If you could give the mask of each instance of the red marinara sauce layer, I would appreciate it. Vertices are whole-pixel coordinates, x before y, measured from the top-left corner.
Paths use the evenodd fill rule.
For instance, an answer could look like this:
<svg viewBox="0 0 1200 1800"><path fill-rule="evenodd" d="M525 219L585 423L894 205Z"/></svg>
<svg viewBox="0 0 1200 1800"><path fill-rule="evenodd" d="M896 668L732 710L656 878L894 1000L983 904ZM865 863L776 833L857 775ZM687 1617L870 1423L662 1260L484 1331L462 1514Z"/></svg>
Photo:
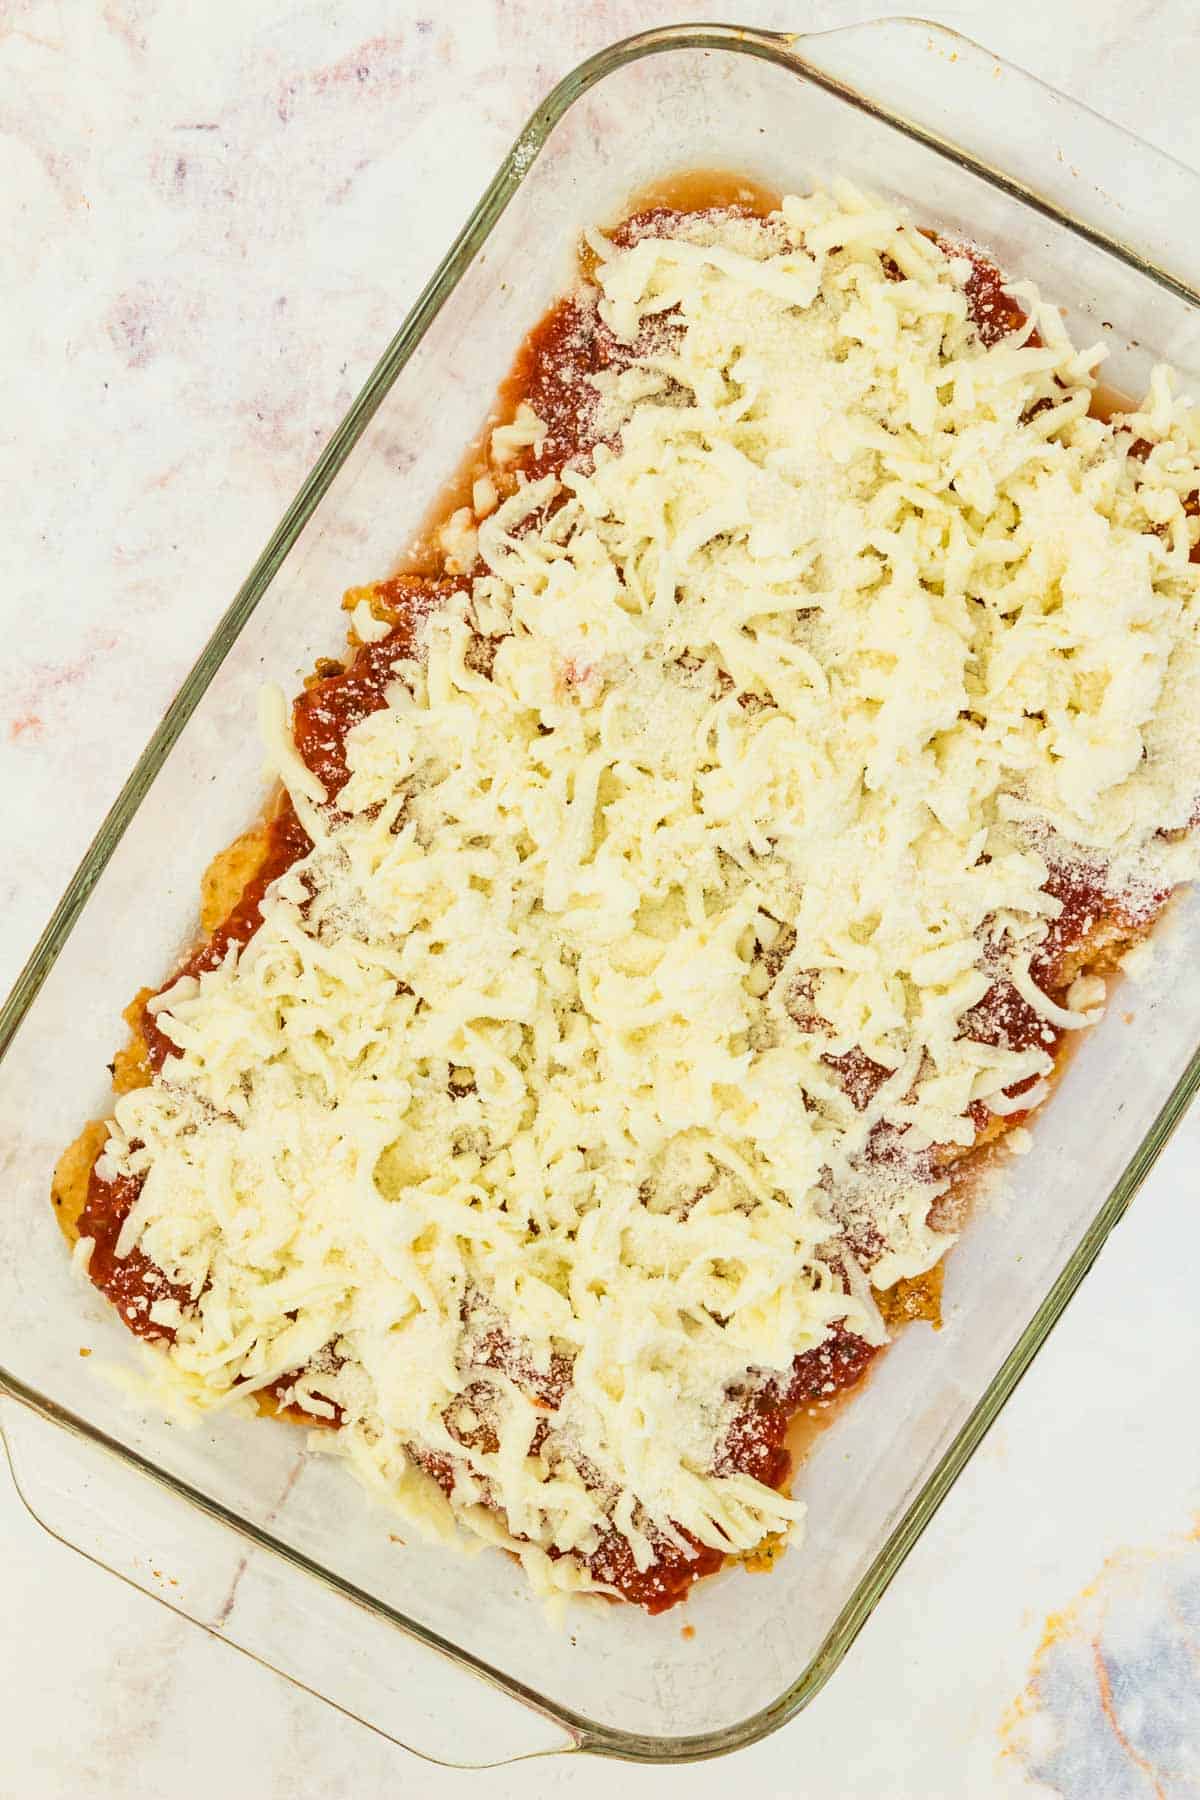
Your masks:
<svg viewBox="0 0 1200 1800"><path fill-rule="evenodd" d="M643 346L623 346L603 325L586 293L559 300L530 332L501 391L500 418L510 418L525 401L548 428L537 453L527 447L510 469L531 479L560 471L569 460L586 460L596 442L594 374L627 365ZM382 640L354 648L345 664L323 667L294 703L293 728L298 752L334 799L347 778L346 738L352 728L383 705L395 661L413 655L419 624L461 584L446 574L404 573L361 592L392 628ZM793 1471L787 1438L798 1418L824 1410L861 1380L877 1351L837 1325L825 1344L796 1358L789 1374L746 1387L721 1453L719 1466L782 1488ZM116 1239L139 1190L135 1181L102 1182L93 1168L78 1231L95 1239L88 1272L131 1330L147 1338L170 1342L175 1332L149 1317L153 1301L169 1297L186 1309L189 1299L138 1248L118 1259ZM657 1614L684 1598L692 1585L721 1566L725 1555L687 1538L691 1553L664 1542L651 1568L638 1570L627 1541L614 1530L587 1559L591 1573L631 1603ZM289 801L284 797L268 827L264 858L226 918L171 977L199 974L219 964L230 945L247 943L259 926L266 888L312 847ZM1056 998L1062 992L1061 968L1098 919L1114 912L1099 875L1057 870L1046 884L1064 904L1043 953L1039 977ZM724 180L692 180L685 204L651 204L630 215L614 234L620 243L670 231L683 215L723 208L761 217L775 199ZM969 1019L969 1035L1019 1048L1037 1041L1055 1055L1063 1035L1035 1014L1007 982L997 982ZM1004 290L1000 270L977 250L948 244L943 247L969 257L973 271L966 289L970 310L985 344L1022 327L1026 315ZM829 1059L857 1105L863 1105L884 1073L859 1055ZM140 1021L150 1066L157 1071L173 1048L147 1010ZM413 1447L412 1454L447 1493L454 1485L452 1462ZM566 1362L541 1398L553 1413L571 1376ZM291 1375L276 1382L272 1397L286 1409ZM291 1408L294 1417L335 1427L340 1419L323 1420ZM660 334L674 329L669 314L654 326ZM508 1347L498 1344L495 1355L511 1357Z"/></svg>

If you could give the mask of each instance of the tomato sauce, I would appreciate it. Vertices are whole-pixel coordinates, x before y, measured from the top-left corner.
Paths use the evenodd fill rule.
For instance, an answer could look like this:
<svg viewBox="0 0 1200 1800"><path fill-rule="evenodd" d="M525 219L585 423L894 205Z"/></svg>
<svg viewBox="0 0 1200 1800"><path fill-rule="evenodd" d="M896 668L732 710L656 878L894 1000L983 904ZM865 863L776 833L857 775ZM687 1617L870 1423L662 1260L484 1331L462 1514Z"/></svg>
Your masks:
<svg viewBox="0 0 1200 1800"><path fill-rule="evenodd" d="M842 1088L856 1109L862 1111L866 1109L884 1084L894 1072L875 1061L855 1045L847 1052L837 1055L825 1055L821 1060L836 1076Z"/></svg>
<svg viewBox="0 0 1200 1800"><path fill-rule="evenodd" d="M964 288L969 317L975 326L981 341L989 348L1024 327L1028 317L1017 301L1005 291L1006 278L996 264L977 248L938 237L937 241L946 254L966 258L972 267ZM1035 330L1029 337L1030 345L1040 345L1041 339Z"/></svg>
<svg viewBox="0 0 1200 1800"><path fill-rule="evenodd" d="M827 1410L862 1378L878 1350L837 1324L825 1344L796 1358L788 1377L777 1377L748 1393L728 1432L716 1467L721 1474L743 1473L780 1489L791 1475L792 1459L787 1443L798 1415ZM655 1615L682 1601L695 1583L718 1570L726 1560L725 1552L702 1544L686 1530L678 1532L686 1547L660 1540L655 1559L647 1569L639 1569L627 1540L616 1529L605 1533L585 1562L593 1578L616 1590L623 1599ZM486 1423L487 1385L483 1384L465 1394L479 1418L468 1435L452 1424L452 1434L483 1452L496 1449L496 1438ZM452 1458L410 1446L410 1454L450 1497L457 1473ZM510 1352L499 1332L493 1347L499 1365L511 1370ZM551 1381L555 1410L567 1383L556 1378ZM536 1435L530 1452L537 1455L553 1416Z"/></svg>
<svg viewBox="0 0 1200 1800"><path fill-rule="evenodd" d="M823 1345L796 1358L789 1377L773 1379L748 1396L729 1430L717 1465L718 1473L742 1473L782 1490L793 1471L788 1441L798 1414L828 1407L862 1379L877 1350L838 1325ZM685 1531L692 1555L671 1544L660 1543L655 1561L647 1570L638 1569L626 1539L612 1531L587 1560L592 1576L617 1589L623 1598L655 1615L682 1601L693 1584L719 1569L725 1561L724 1552L700 1544Z"/></svg>
<svg viewBox="0 0 1200 1800"><path fill-rule="evenodd" d="M452 578L401 574L379 584L370 592L381 613L393 622L388 635L376 642L361 645L347 666L310 682L293 707L293 731L297 750L308 768L322 781L329 799L335 799L348 777L346 739L353 728L384 705L387 688L396 680L392 665L415 656L419 623L463 585Z"/></svg>
<svg viewBox="0 0 1200 1800"><path fill-rule="evenodd" d="M860 1380L876 1353L875 1348L839 1324L822 1345L796 1358L788 1377L776 1377L746 1398L745 1405L729 1429L719 1465L722 1471L748 1474L770 1486L781 1487L791 1474L791 1461L786 1441L795 1414L814 1406L823 1407Z"/></svg>
<svg viewBox="0 0 1200 1800"><path fill-rule="evenodd" d="M196 976L219 965L231 945L243 945L253 936L261 921L261 908L268 886L312 848L289 800L283 798L269 826L266 853L260 867L244 889L234 909L206 941L184 963L164 987L185 976ZM158 1027L152 1012L143 1010L141 1029L151 1067L157 1072L168 1057L175 1053L175 1046Z"/></svg>
<svg viewBox="0 0 1200 1800"><path fill-rule="evenodd" d="M627 366L648 345L624 346L603 326L591 297L581 291L556 303L527 337L501 390L497 418L509 420L524 400L547 426L543 443L520 452L507 473L535 480L587 455L595 447L597 399L592 377ZM415 654L419 622L463 585L432 560L436 534L427 535L423 563L361 592L391 628L380 642L359 645L345 664L323 668L294 703L293 724L297 751L334 800L347 780L346 739L350 729L384 705L395 662ZM716 1465L781 1488L791 1476L796 1422L822 1413L863 1378L878 1350L838 1324L825 1344L796 1358L788 1375L746 1385ZM102 1182L93 1170L78 1230L94 1239L89 1273L134 1333L168 1343L175 1332L149 1319L150 1305L162 1297L192 1303L138 1248L117 1259L115 1242L139 1190L136 1181ZM687 1539L691 1553L663 1542L651 1568L639 1571L625 1537L612 1530L586 1560L594 1577L653 1614L667 1609L725 1561L723 1554ZM228 916L174 976L199 974L218 965L230 946L247 943L259 926L267 887L312 848L290 802L283 798L269 826L265 858ZM619 243L670 230L681 215L720 207L763 217L779 196L751 183L703 172L649 189L612 234ZM1045 885L1063 907L1033 965L1051 998L1061 998L1060 969L1101 918L1121 913L1103 887L1102 872L1055 869ZM1019 1050L1037 1045L1056 1055L1061 1036L1000 976L963 1023L964 1035ZM545 1442L571 1378L570 1361L556 1355L547 1374L534 1371L499 1330L483 1336L475 1357L481 1369L504 1369L546 1413L532 1443L535 1455ZM987 345L1025 326L1026 314L1005 291L998 266L976 249L939 240L949 253L967 256L972 266L966 287L969 314ZM858 1109L865 1108L890 1072L858 1050L824 1059ZM907 1154L892 1128L877 1125L868 1147L868 1159L891 1163ZM411 1453L448 1495L455 1484L453 1460L412 1446ZM174 1049L147 1011L141 1022L151 1065L157 1071ZM287 1403L295 1371L265 1391L276 1404L309 1424L328 1423ZM789 1004L804 1029L820 1029L802 980ZM454 1426L462 1443L491 1449L496 1443L482 1411L470 1434ZM667 314L647 328L669 337L679 324ZM773 961L780 965L791 944L781 937ZM475 1393L482 1409L489 1389L483 1381Z"/></svg>
<svg viewBox="0 0 1200 1800"><path fill-rule="evenodd" d="M110 1184L102 1182L92 1168L88 1196L78 1221L79 1236L94 1239L87 1270L92 1281L111 1301L125 1325L137 1335L151 1341L170 1343L176 1334L173 1327L153 1321L149 1310L156 1300L170 1299L185 1307L191 1303L188 1291L169 1282L163 1272L136 1245L123 1257L116 1256L116 1246L122 1226L140 1191L141 1182L120 1178Z"/></svg>

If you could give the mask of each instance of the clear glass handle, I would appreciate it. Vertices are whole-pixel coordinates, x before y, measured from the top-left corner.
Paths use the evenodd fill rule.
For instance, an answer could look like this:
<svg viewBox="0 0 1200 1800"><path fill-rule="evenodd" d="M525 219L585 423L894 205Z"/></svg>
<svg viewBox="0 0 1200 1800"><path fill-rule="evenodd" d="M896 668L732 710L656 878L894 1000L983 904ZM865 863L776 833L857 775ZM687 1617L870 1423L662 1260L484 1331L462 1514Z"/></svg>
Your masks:
<svg viewBox="0 0 1200 1800"><path fill-rule="evenodd" d="M51 1536L285 1679L404 1749L436 1763L478 1769L579 1748L578 1741L560 1724L457 1667L451 1658L403 1633L273 1554L199 1512L93 1444L4 1395L0 1395L0 1432L17 1492L29 1513Z"/></svg>

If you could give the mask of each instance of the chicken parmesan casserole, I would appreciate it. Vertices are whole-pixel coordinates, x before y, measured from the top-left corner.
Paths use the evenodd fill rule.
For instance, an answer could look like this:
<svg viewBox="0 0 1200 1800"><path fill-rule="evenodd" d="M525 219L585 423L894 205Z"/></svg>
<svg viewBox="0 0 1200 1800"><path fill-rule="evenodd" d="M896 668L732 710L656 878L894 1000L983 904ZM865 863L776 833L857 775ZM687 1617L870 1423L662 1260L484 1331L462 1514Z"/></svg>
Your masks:
<svg viewBox="0 0 1200 1800"><path fill-rule="evenodd" d="M406 572L348 593L349 645L293 701L266 689L260 718L279 792L272 811L208 869L200 940L168 982L133 1001L111 1117L88 1126L55 1171L53 1202L76 1257L176 1393L203 1410L250 1404L318 1428L373 1491L434 1530L507 1548L542 1591L592 1591L660 1611L729 1559L768 1561L803 1518L790 1489L796 1424L856 1384L903 1319L936 1318L941 1269L982 1155L1021 1150L1071 1039L1103 1011L1109 981L1193 868L1200 758L1200 427L1163 369L1140 407L1097 405L1098 350L1076 350L1058 312L971 247L921 231L892 206L840 185L803 197L644 208L585 242L577 281L526 339L462 489Z"/></svg>

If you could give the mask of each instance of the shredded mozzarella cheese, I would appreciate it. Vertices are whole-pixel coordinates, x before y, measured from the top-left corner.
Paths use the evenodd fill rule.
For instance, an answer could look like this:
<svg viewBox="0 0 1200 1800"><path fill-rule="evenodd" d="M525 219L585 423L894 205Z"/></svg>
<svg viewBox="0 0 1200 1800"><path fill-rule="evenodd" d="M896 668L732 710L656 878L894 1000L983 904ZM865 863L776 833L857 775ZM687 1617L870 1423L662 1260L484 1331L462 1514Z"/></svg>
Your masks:
<svg viewBox="0 0 1200 1800"><path fill-rule="evenodd" d="M1044 891L1050 853L1101 855L1119 887L1156 891L1192 874L1192 845L1161 834L1189 823L1198 783L1197 572L1185 502L1197 485L1197 424L1160 379L1131 429L1153 440L1144 461L1128 457L1131 430L1087 416L1094 353L1077 354L1053 310L1022 289L1031 329L985 349L967 316L966 266L879 202L844 189L785 201L770 221L704 217L622 248L595 234L599 315L634 358L597 378L599 445L589 457L517 490L480 523L450 521L464 590L426 622L421 657L398 665L387 703L348 735L349 780L334 806L295 752L274 690L262 705L272 764L316 831L314 851L273 885L252 941L165 998L156 1021L177 1049L153 1084L119 1099L103 1166L142 1185L121 1234L192 1295L167 1356L173 1378L209 1407L294 1375L298 1403L343 1422L335 1444L392 1501L446 1524L421 1465L453 1469L452 1514L471 1534L515 1546L541 1586L596 1586L583 1561L614 1531L646 1568L663 1542L744 1551L798 1519L800 1505L721 1463L740 1390L822 1344L838 1321L871 1344L886 1334L871 1291L930 1268L949 1240L931 1226L930 1145L970 1146L976 1100L1001 1115L1031 1104L1005 1091L1051 1072L1046 1051L976 1041L964 1023L1000 976L1057 1026L1083 1025L1103 990L1077 984L1065 1009L1040 991L1028 966L1060 905ZM545 438L527 407L491 439L497 463ZM836 1062L854 1055L879 1069L872 1092L855 1097ZM488 676L468 654L478 632L499 640Z"/></svg>

